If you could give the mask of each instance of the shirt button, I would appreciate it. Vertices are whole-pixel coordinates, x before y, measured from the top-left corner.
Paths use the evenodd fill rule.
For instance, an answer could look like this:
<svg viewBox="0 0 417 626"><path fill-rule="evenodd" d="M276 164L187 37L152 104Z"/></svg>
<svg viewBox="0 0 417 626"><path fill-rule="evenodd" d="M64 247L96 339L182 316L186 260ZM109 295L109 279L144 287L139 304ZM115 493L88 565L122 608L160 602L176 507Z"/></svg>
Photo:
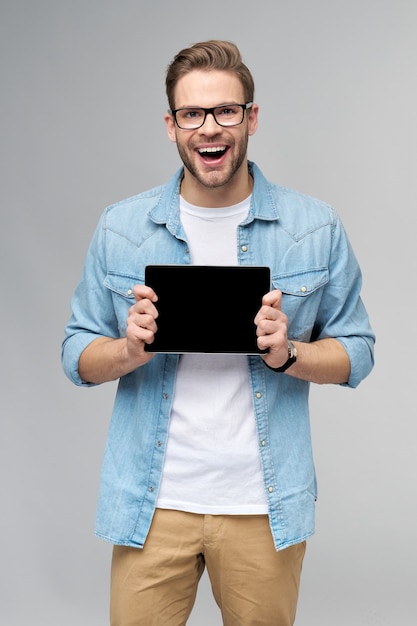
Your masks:
<svg viewBox="0 0 417 626"><path fill-rule="evenodd" d="M262 393L261 392L257 392L256 394L256 398L259 399L262 397Z"/></svg>
<svg viewBox="0 0 417 626"><path fill-rule="evenodd" d="M301 292L304 293L307 291L307 287L306 286L302 286L301 288Z"/></svg>
<svg viewBox="0 0 417 626"><path fill-rule="evenodd" d="M241 248L242 252L247 252L248 248L246 245L242 245Z"/></svg>
<svg viewBox="0 0 417 626"><path fill-rule="evenodd" d="M273 488L271 485L269 488L268 486L268 490L271 494L273 492Z"/></svg>
<svg viewBox="0 0 417 626"><path fill-rule="evenodd" d="M154 492L154 487L152 486L150 486L149 489L150 492Z"/></svg>
<svg viewBox="0 0 417 626"><path fill-rule="evenodd" d="M127 295L130 296L132 295L133 291L130 289L127 290Z"/></svg>
<svg viewBox="0 0 417 626"><path fill-rule="evenodd" d="M167 393L163 393L163 399L166 400L168 399L169 395Z"/></svg>
<svg viewBox="0 0 417 626"><path fill-rule="evenodd" d="M266 445L266 441L264 440L261 441L261 446L264 447Z"/></svg>

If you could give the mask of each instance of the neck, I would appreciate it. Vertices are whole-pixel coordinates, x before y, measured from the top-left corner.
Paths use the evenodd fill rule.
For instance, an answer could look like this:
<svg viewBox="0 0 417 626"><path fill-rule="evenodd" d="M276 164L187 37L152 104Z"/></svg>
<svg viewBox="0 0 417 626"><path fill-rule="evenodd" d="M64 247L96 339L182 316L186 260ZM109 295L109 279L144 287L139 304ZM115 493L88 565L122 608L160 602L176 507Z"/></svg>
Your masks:
<svg viewBox="0 0 417 626"><path fill-rule="evenodd" d="M192 205L209 208L218 208L235 205L243 201L252 193L253 185L253 179L248 170L246 163L237 176L224 185L216 187L211 187L203 185L184 167L184 175L181 184L180 192L183 198Z"/></svg>

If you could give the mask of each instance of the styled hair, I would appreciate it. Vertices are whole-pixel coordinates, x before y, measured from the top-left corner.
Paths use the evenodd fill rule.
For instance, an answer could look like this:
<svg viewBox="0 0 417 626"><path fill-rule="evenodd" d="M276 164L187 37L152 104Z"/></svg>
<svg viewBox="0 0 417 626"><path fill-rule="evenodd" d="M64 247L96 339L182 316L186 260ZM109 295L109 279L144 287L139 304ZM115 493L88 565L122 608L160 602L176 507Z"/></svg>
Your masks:
<svg viewBox="0 0 417 626"><path fill-rule="evenodd" d="M175 88L179 79L193 70L221 70L236 74L242 84L244 91L245 102L251 102L254 98L254 81L250 71L243 61L240 51L234 43L228 41L216 40L209 40L202 42L196 43L191 46L180 51L174 58L167 69L166 76L166 92L170 108L175 110L175 103L174 96Z"/></svg>

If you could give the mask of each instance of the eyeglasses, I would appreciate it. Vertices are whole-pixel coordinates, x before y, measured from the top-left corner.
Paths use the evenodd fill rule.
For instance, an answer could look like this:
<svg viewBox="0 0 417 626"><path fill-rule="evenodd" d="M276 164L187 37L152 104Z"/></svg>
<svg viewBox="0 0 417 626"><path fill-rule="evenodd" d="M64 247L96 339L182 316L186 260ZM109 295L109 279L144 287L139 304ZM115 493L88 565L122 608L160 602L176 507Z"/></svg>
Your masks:
<svg viewBox="0 0 417 626"><path fill-rule="evenodd" d="M207 115L212 114L216 123L223 127L230 127L239 125L243 122L245 110L249 109L253 105L253 101L245 104L227 104L211 108L189 107L185 107L173 110L169 109L167 112L173 116L178 127L185 130L194 130L199 128L204 125Z"/></svg>

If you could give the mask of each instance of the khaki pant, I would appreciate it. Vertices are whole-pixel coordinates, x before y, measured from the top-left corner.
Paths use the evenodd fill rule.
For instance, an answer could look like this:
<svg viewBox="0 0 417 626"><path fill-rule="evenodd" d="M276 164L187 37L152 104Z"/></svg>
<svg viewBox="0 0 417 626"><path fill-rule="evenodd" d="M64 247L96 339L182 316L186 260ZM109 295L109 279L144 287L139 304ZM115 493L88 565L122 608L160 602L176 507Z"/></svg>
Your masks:
<svg viewBox="0 0 417 626"><path fill-rule="evenodd" d="M222 516L202 515L178 511L157 509L144 548L140 549L114 545L111 576L111 626L184 626L191 612L195 599L199 580L206 565L216 603L221 608L224 626L292 626L295 619L300 577L305 548L304 542L277 552L274 547L268 519L265 515Z"/></svg>

